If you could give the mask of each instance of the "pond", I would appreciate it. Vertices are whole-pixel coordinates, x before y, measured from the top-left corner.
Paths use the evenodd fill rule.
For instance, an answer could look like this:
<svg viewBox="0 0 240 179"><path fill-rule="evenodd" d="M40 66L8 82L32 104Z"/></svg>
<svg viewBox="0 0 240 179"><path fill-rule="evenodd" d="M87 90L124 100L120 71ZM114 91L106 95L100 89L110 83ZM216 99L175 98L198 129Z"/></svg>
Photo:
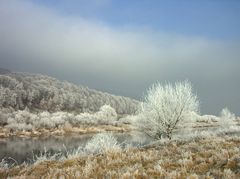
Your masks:
<svg viewBox="0 0 240 179"><path fill-rule="evenodd" d="M62 137L53 136L46 138L28 138L12 137L0 140L0 160L5 159L9 163L15 163L20 164L24 162L31 163L33 160L34 156L39 155L46 150L49 154L59 153L59 152L63 153L67 151L70 151L79 147L85 147L86 143L90 140L93 135L73 135L69 136L60 136ZM138 138L134 134L128 133L126 134L120 133L118 134L114 134L119 144L121 144L123 148L127 145L138 146L147 144L150 140L146 136L142 136Z"/></svg>

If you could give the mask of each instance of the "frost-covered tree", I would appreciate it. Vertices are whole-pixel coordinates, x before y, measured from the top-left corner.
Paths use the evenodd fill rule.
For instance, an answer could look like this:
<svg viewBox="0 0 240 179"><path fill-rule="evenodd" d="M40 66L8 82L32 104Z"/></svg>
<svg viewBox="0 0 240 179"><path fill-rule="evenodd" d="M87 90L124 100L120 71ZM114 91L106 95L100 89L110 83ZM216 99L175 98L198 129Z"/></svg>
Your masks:
<svg viewBox="0 0 240 179"><path fill-rule="evenodd" d="M191 84L187 81L183 82L179 82L174 84L175 85L169 84L163 85L159 83L154 84L148 89L147 94L144 101L141 105L140 109L141 117L136 122L137 125L142 131L151 136L158 139L164 136L171 139L173 131L175 130L180 123L187 119L189 112L198 112L199 103L196 95L193 94Z"/></svg>
<svg viewBox="0 0 240 179"><path fill-rule="evenodd" d="M24 110L26 106L33 111L37 110L53 112L59 111L76 112L95 112L99 110L99 108L105 104L109 104L115 109L118 114L132 114L137 110L138 101L129 98L117 96L80 86L75 85L68 82L62 82L58 80L45 75L24 73L8 73L4 74L0 74L0 107L9 108L13 108L16 110Z"/></svg>

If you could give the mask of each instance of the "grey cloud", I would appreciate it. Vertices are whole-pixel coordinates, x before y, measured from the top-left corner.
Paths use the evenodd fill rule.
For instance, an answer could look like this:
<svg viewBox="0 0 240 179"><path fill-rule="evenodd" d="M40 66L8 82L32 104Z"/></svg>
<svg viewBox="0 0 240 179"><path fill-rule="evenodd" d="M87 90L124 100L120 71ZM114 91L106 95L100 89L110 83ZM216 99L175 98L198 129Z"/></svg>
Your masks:
<svg viewBox="0 0 240 179"><path fill-rule="evenodd" d="M216 114L225 106L229 107L234 113L239 114L240 98L238 92L240 88L240 73L239 69L240 65L240 47L238 42L223 42L200 37L192 37L171 34L149 30L140 30L135 27L114 28L102 22L90 21L80 17L65 17L50 9L39 6L26 1L16 1L0 1L0 66L18 71L23 71L43 73L51 75L64 80L68 80L73 82L116 94L140 98L148 86L157 81L163 82L168 81L172 82L181 80L188 79L192 82L202 102L202 109L203 113L211 113Z"/></svg>

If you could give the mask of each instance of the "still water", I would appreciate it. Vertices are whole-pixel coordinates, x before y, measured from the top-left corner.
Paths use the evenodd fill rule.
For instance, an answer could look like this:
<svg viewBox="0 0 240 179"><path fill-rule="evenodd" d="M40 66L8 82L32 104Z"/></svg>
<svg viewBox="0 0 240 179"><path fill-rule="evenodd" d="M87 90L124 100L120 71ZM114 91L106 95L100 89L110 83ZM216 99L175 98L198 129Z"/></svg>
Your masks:
<svg viewBox="0 0 240 179"><path fill-rule="evenodd" d="M12 137L5 139L0 139L0 163L2 159L6 160L10 163L15 163L20 164L24 162L30 163L33 161L33 157L40 154L44 152L45 150L52 154L62 152L70 151L79 147L85 147L86 143L91 139L93 135L74 135L70 136L60 136L62 137L53 136L46 138L28 138ZM122 134L114 134L119 144L121 144L123 148L127 145L136 146L146 145L149 141L149 139L143 137L137 138L132 134L126 134L120 133Z"/></svg>

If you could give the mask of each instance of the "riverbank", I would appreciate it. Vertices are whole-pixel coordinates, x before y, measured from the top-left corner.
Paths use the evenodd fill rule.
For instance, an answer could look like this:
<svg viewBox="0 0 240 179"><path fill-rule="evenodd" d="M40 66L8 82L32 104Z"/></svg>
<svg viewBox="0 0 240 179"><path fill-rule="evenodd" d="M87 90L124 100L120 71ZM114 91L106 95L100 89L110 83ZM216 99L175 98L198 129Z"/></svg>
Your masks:
<svg viewBox="0 0 240 179"><path fill-rule="evenodd" d="M185 142L183 141L170 141L154 146L150 146L143 148L130 148L125 150L109 151L102 154L94 154L82 156L61 161L56 161L52 160L39 162L30 166L21 165L8 169L0 169L0 178L15 177L38 178L91 178L147 178L151 177L156 178L164 177L175 178L196 178L200 177L217 178L240 178L240 137L234 136L226 136L224 137L212 137Z"/></svg>
<svg viewBox="0 0 240 179"><path fill-rule="evenodd" d="M80 134L78 135L87 134L92 134L104 132L111 132L122 133L129 132L133 130L134 130L134 126L129 123L117 123L113 124L85 124L74 126L67 124L63 126L51 128L32 129L30 130L12 130L8 128L1 126L0 129L0 140L1 138L16 137L24 137L29 138L29 137L33 138L55 136L65 136L75 134ZM195 129L208 129L215 128L219 127L219 123L215 121L200 121L193 124L192 123L192 128ZM236 119L236 125L240 127L240 119L239 117L237 121Z"/></svg>
<svg viewBox="0 0 240 179"><path fill-rule="evenodd" d="M7 128L1 127L0 128L0 138L16 137L29 137L33 138L54 136L63 136L75 134L80 134L78 135L87 134L91 134L103 132L113 132L120 133L132 131L129 125L125 124L119 124L117 125L80 125L75 127L69 126L66 125L62 127L56 128L47 129L47 128L31 130L32 131L24 131L16 130L14 131Z"/></svg>

